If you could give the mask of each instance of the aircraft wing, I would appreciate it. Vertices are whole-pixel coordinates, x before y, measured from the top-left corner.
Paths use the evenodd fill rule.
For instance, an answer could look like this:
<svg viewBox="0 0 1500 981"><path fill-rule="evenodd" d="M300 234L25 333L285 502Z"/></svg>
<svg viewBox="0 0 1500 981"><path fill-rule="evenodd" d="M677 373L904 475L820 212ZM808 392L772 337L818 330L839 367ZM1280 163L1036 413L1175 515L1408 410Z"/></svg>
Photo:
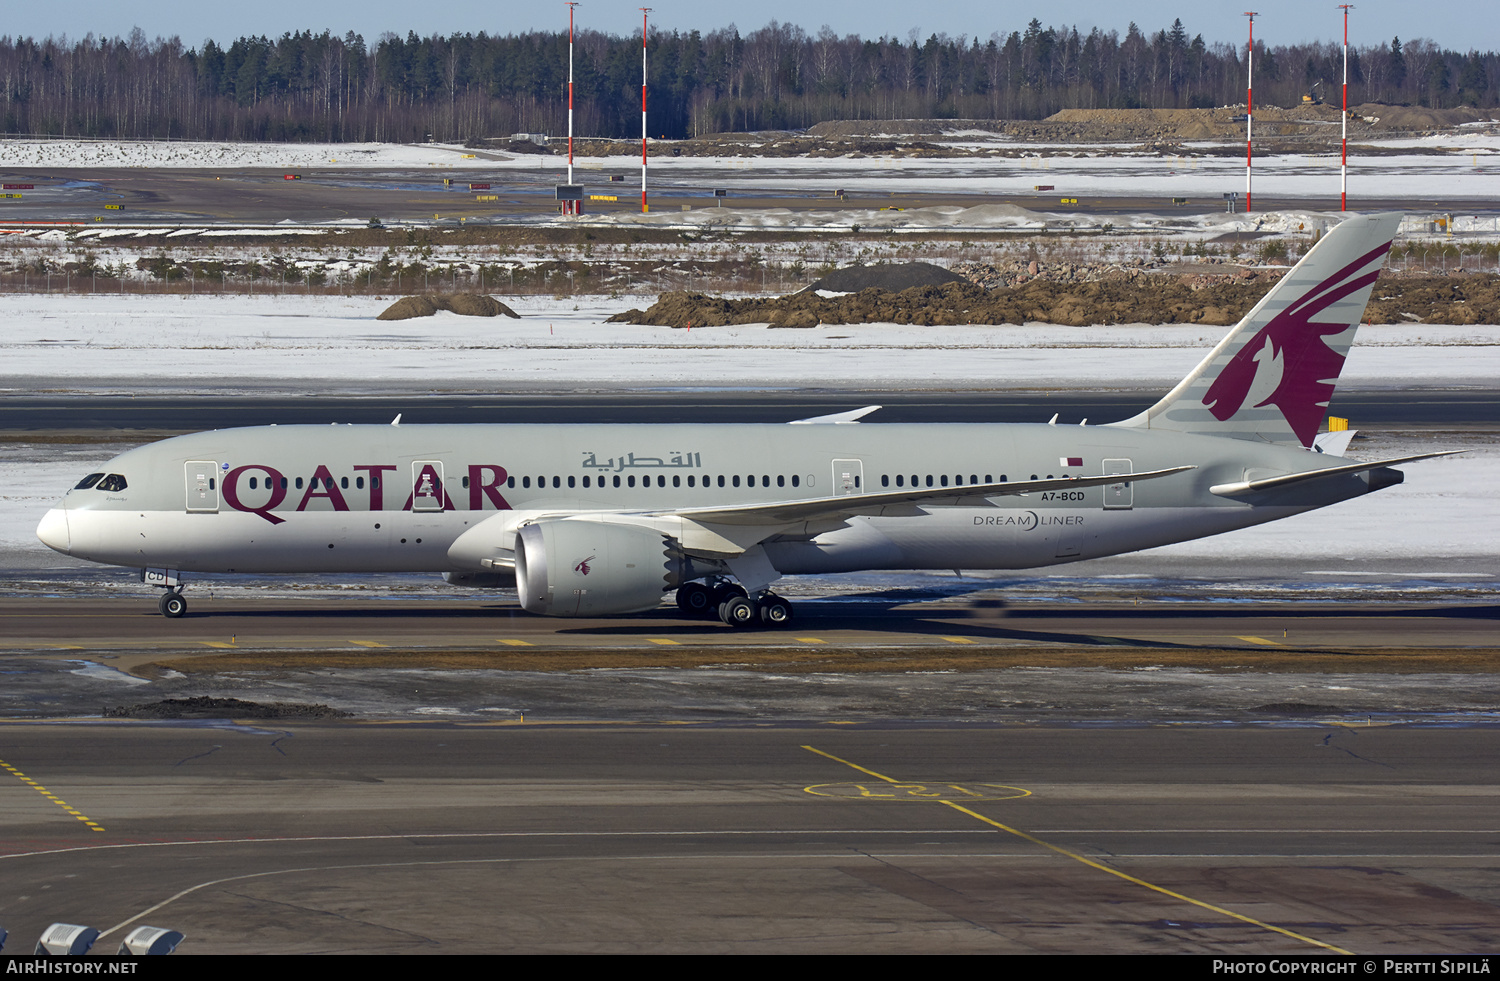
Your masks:
<svg viewBox="0 0 1500 981"><path fill-rule="evenodd" d="M893 505L951 503L1053 490L1063 490L1155 479L1195 469L1191 466L1180 466L1161 470L1113 475L1069 477L1038 480L975 484L941 488L919 488L890 492L855 494L780 502L654 511L646 514L679 516L697 522L725 525L777 525L795 522L873 514Z"/></svg>
<svg viewBox="0 0 1500 981"><path fill-rule="evenodd" d="M1360 473L1417 461L1465 452L1460 450L1422 454L1365 463L1355 463L1344 466L1317 469L1251 480L1243 480L1210 486L1210 492L1218 496L1235 497L1276 489L1299 483L1325 478Z"/></svg>

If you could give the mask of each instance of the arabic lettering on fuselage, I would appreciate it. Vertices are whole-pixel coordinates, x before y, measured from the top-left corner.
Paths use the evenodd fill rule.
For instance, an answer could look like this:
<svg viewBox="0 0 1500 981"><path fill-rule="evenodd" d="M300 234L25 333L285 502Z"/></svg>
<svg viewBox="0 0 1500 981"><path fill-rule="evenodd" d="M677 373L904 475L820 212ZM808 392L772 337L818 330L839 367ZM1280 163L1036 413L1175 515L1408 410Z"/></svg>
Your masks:
<svg viewBox="0 0 1500 981"><path fill-rule="evenodd" d="M610 458L603 462L598 462L596 452L587 452L580 468L619 472L629 468L663 469L676 468L701 468L701 453L696 452L684 453L677 451L671 451L671 455L665 457L638 455L633 452Z"/></svg>

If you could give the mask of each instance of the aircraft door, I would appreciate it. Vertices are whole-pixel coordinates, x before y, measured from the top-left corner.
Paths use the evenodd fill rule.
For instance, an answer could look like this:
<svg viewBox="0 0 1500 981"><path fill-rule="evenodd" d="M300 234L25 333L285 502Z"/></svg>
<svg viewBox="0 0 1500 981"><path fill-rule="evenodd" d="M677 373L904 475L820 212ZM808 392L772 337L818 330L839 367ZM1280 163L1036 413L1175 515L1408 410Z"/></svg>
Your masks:
<svg viewBox="0 0 1500 981"><path fill-rule="evenodd" d="M446 495L443 483L443 465L441 461L412 461L412 511L417 512L435 512L444 511Z"/></svg>
<svg viewBox="0 0 1500 981"><path fill-rule="evenodd" d="M858 495L864 492L862 476L862 460L832 460L834 496Z"/></svg>
<svg viewBox="0 0 1500 981"><path fill-rule="evenodd" d="M1104 509L1131 509L1133 505L1133 490L1130 481L1104 485ZM1103 475L1127 474L1133 472L1132 460L1127 459L1105 459L1103 463Z"/></svg>
<svg viewBox="0 0 1500 981"><path fill-rule="evenodd" d="M219 464L215 461L186 461L185 469L186 512L213 513L219 511Z"/></svg>

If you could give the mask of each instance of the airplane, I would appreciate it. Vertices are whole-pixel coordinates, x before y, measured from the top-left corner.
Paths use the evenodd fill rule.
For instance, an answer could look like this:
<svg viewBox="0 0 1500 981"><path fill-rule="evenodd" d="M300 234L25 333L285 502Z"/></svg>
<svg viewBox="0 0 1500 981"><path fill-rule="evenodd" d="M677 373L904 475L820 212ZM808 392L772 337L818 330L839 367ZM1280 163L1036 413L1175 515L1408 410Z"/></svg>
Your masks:
<svg viewBox="0 0 1500 981"><path fill-rule="evenodd" d="M1143 413L1107 425L1014 424L870 424L859 421L879 406L777 424L401 425L262 426L188 434L129 450L82 479L41 521L36 534L48 547L83 560L141 569L142 581L161 588L160 613L182 617L186 573L434 572L457 584L514 588L525 611L561 617L615 616L657 609L672 591L680 611L738 627L787 625L795 612L772 587L784 576L896 569L1025 569L1111 555L1223 533L1338 503L1403 481L1395 465L1445 455L1437 452L1367 463L1343 458L1350 433L1319 433L1334 387L1402 215L1353 216L1329 231L1179 384Z"/></svg>

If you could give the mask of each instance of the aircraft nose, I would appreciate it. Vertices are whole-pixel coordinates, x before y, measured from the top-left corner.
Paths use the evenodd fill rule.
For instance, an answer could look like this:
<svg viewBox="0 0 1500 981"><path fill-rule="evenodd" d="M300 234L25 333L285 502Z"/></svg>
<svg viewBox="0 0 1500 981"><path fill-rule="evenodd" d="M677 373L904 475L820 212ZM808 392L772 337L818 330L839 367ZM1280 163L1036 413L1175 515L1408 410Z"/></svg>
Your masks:
<svg viewBox="0 0 1500 981"><path fill-rule="evenodd" d="M37 527L37 537L49 547L66 555L70 548L70 535L66 510L55 508L48 511Z"/></svg>

